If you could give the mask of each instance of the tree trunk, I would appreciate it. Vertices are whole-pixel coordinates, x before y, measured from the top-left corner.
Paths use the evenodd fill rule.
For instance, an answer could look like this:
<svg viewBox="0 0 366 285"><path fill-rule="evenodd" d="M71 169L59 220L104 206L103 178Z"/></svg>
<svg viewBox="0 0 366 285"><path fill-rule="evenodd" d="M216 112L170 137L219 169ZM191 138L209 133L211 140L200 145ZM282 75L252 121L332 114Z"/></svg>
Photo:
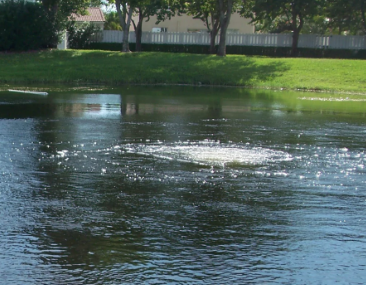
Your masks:
<svg viewBox="0 0 366 285"><path fill-rule="evenodd" d="M296 9L295 5L293 5L292 10L292 22L293 30L292 43L291 56L295 56L294 57L298 56L298 43L300 32L303 26L303 19L301 14L296 11ZM299 25L297 25L297 18L299 18Z"/></svg>
<svg viewBox="0 0 366 285"><path fill-rule="evenodd" d="M132 6L129 6L129 10L127 14L127 17L126 26L123 32L123 39L122 52L130 52L129 43L129 34L131 21L133 10Z"/></svg>
<svg viewBox="0 0 366 285"><path fill-rule="evenodd" d="M232 14L233 0L227 0L227 6L225 10L223 0L218 0L219 1L220 17L220 38L218 50L217 55L220 56L226 56L226 39L227 29L230 22L231 14Z"/></svg>
<svg viewBox="0 0 366 285"><path fill-rule="evenodd" d="M216 54L216 38L219 31L218 27L215 27L212 31L211 29L210 36L210 48L209 53L212 54Z"/></svg>
<svg viewBox="0 0 366 285"><path fill-rule="evenodd" d="M141 26L137 26L137 30L135 31L136 39L136 50L137 52L141 52L142 50L142 28Z"/></svg>
<svg viewBox="0 0 366 285"><path fill-rule="evenodd" d="M123 31L122 46L122 52L130 52L129 45L129 30L131 22L131 19L133 8L132 6L129 6L127 12L127 3L123 1L123 10L121 10L121 4L122 4L121 0L116 0L115 3L117 12L119 17L120 23L121 26Z"/></svg>
<svg viewBox="0 0 366 285"><path fill-rule="evenodd" d="M296 57L298 54L298 46L299 32L297 28L296 27L293 31L292 41L291 56L292 56Z"/></svg>
<svg viewBox="0 0 366 285"><path fill-rule="evenodd" d="M125 30L123 32L122 46L122 50L120 51L125 52L130 52L129 45L129 29Z"/></svg>
<svg viewBox="0 0 366 285"><path fill-rule="evenodd" d="M141 52L142 50L142 29L143 19L144 17L143 12L141 8L140 9L139 7L138 12L139 17L138 22L136 26L135 23L133 23L134 25L136 40L136 50L137 52Z"/></svg>
<svg viewBox="0 0 366 285"><path fill-rule="evenodd" d="M217 55L220 56L226 56L226 29L223 27L221 27L220 33L220 37L218 49Z"/></svg>
<svg viewBox="0 0 366 285"><path fill-rule="evenodd" d="M216 54L216 37L218 33L220 25L220 23L219 18L215 18L213 12L211 12L211 22L210 39L210 46L209 53L212 54Z"/></svg>

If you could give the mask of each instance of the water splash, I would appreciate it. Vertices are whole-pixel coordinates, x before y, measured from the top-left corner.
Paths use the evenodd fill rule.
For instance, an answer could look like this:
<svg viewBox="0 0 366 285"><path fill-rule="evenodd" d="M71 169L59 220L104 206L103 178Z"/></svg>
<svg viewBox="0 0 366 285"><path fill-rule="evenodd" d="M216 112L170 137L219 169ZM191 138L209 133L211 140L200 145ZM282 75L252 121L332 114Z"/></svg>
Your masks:
<svg viewBox="0 0 366 285"><path fill-rule="evenodd" d="M219 143L198 143L196 144L151 145L130 145L126 151L143 155L151 155L157 158L180 161L212 166L229 166L258 165L280 161L287 161L293 159L287 152L273 150L265 148L223 144Z"/></svg>

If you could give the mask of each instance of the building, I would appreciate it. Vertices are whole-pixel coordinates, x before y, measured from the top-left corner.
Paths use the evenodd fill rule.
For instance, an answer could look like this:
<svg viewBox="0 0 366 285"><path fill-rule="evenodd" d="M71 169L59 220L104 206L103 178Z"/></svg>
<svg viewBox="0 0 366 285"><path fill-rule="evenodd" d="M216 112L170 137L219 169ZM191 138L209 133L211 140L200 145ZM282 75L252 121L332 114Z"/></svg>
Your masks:
<svg viewBox="0 0 366 285"><path fill-rule="evenodd" d="M160 23L156 24L157 20L157 16L152 16L148 22L143 21L142 30L145 32L193 32L191 33L207 32L207 28L204 24L202 20L198 19L192 19L194 17L184 14L180 16L175 16L170 19ZM231 17L230 23L227 32L230 33L234 33L249 34L254 33L254 25L250 24L250 20L242 17L238 13L234 13ZM138 15L132 18L137 22L138 20ZM133 26L131 26L131 31L133 31Z"/></svg>
<svg viewBox="0 0 366 285"><path fill-rule="evenodd" d="M70 18L71 18L77 23L90 23L101 30L105 29L104 28L105 18L103 12L100 8L96 7L89 7L85 15L72 14Z"/></svg>

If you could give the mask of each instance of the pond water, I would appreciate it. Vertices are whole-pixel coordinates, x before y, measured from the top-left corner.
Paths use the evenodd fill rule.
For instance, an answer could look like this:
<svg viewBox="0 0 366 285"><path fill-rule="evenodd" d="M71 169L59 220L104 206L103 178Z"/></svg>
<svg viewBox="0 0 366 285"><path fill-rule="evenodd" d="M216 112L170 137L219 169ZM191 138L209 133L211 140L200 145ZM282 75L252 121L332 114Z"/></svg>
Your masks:
<svg viewBox="0 0 366 285"><path fill-rule="evenodd" d="M4 284L366 284L366 157L365 150L366 128L366 96L262 91L237 89L185 87L122 87L111 89L51 89L46 97L0 91L0 275Z"/></svg>

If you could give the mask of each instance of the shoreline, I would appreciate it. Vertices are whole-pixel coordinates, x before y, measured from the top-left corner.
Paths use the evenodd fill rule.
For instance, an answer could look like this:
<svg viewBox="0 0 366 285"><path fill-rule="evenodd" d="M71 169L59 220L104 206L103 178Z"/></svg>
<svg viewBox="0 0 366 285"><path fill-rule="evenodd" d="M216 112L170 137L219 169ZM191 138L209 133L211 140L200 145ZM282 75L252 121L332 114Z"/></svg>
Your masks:
<svg viewBox="0 0 366 285"><path fill-rule="evenodd" d="M335 91L331 90L305 89L272 88L266 87L254 87L244 86L224 85L182 84L168 84L164 83L160 84L159 83L153 84L108 84L88 83L80 84L79 81L76 85L69 82L61 83L63 82L37 83L33 82L28 85L24 85L27 83L17 84L10 84L8 83L2 84L0 80L0 92L6 92L10 89L16 88L20 88L23 90L34 90L54 92L62 86L67 91L68 89L72 90L87 91L111 89L123 87L185 87L208 88L212 88L245 89L255 91L293 92L300 93L313 93L326 94L349 95L353 95L366 96L366 92ZM58 87L53 88L50 86L54 85L55 83Z"/></svg>

